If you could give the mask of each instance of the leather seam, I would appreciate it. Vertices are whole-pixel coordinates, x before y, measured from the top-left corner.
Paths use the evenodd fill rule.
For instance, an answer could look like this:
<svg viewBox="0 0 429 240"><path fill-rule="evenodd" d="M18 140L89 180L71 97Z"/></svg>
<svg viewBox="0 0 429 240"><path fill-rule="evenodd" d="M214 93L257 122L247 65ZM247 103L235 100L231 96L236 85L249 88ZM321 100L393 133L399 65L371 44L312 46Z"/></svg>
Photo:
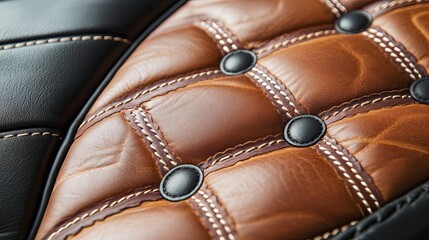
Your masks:
<svg viewBox="0 0 429 240"><path fill-rule="evenodd" d="M0 50L6 50L19 48L33 46L49 44L54 43L77 42L80 41L109 41L118 42L126 44L130 44L131 42L127 39L115 36L109 35L98 35L94 36L88 35L84 35L86 36L78 36L68 37L54 38L38 40L23 42L12 44L8 44L1 46L0 45Z"/></svg>
<svg viewBox="0 0 429 240"><path fill-rule="evenodd" d="M219 22L213 19L205 19L200 21L200 22L196 25L201 27L204 31L210 35L213 40L217 43L219 49L222 50L223 54L226 54L231 52L242 48L242 46L240 42L236 36L227 28L222 24Z"/></svg>
<svg viewBox="0 0 429 240"><path fill-rule="evenodd" d="M334 236L338 234L346 231L350 228L354 226L359 222L357 221L352 221L350 223L338 228L333 229L332 231L326 232L323 234L315 237L310 240L326 240L333 236Z"/></svg>
<svg viewBox="0 0 429 240"><path fill-rule="evenodd" d="M3 136L0 137L0 139L7 139L16 138L25 137L42 136L50 136L55 137L61 139L63 138L60 135L60 134L49 132L27 132L25 133L11 134Z"/></svg>
<svg viewBox="0 0 429 240"><path fill-rule="evenodd" d="M392 37L385 32L379 29L371 28L361 34L365 36L374 42L386 53L391 57L393 61L403 69L408 75L411 79L416 80L422 77L423 73L418 70L416 66L419 63L413 63L413 61L404 53L405 49L403 50L401 49L402 45L395 41L394 42ZM408 50L407 53L412 54L408 52Z"/></svg>
<svg viewBox="0 0 429 240"><path fill-rule="evenodd" d="M321 2L325 4L330 10L337 18L341 16L343 14L347 12L347 11L346 7L337 0L321 0Z"/></svg>
<svg viewBox="0 0 429 240"><path fill-rule="evenodd" d="M392 0L394 1L389 1L382 4L370 10L371 14L373 15L377 15L381 14L386 11L388 11L397 7L400 7L401 5L408 4L426 3L428 1L426 0Z"/></svg>

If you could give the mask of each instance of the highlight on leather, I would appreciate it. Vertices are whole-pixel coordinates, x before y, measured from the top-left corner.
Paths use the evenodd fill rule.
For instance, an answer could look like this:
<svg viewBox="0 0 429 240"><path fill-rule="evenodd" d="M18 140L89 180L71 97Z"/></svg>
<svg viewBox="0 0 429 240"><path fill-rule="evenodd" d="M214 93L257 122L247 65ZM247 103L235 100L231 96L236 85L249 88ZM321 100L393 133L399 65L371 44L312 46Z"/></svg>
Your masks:
<svg viewBox="0 0 429 240"><path fill-rule="evenodd" d="M360 220L429 179L429 106L413 97L412 83L428 78L429 30L425 25L429 20L429 0L360 1L338 0L311 0L305 1L283 0L205 0L188 2L141 43L119 70L94 104L79 129L59 174L36 239L318 239L328 239L356 225ZM371 16L372 22L363 31L343 33L336 30L336 20L357 9ZM294 144L284 134L286 126L304 115L316 121L302 121L293 127ZM204 175L202 184L197 183L197 176L190 170L180 172L180 165L196 165ZM174 192L174 202L159 192ZM347 21L353 24L354 18L352 13ZM224 59L235 52L235 58ZM177 176L170 178L172 168ZM228 67L220 64L228 60ZM321 121L323 129L316 128Z"/></svg>

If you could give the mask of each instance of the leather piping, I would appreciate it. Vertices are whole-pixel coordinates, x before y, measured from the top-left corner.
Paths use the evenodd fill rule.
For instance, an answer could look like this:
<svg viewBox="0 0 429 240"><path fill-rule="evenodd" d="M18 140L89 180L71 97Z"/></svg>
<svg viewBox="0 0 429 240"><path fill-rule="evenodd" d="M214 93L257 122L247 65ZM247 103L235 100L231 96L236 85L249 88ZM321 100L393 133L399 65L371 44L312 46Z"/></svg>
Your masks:
<svg viewBox="0 0 429 240"><path fill-rule="evenodd" d="M129 208L138 206L142 203L148 201L155 201L161 199L158 188L155 186L149 186L127 194L121 197L112 198L109 200L90 208L85 209L76 217L60 224L43 238L48 240L57 239L65 239L70 236L75 235L81 231L82 229L93 225L95 222L104 220L109 216L119 213Z"/></svg>
<svg viewBox="0 0 429 240"><path fill-rule="evenodd" d="M372 213L374 209L378 209L384 201L378 189L373 182L371 178L364 170L360 164L344 147L337 143L338 142L327 134L316 146L318 152L328 160L335 168L339 176L341 176L350 190L351 193L358 202L363 215L367 215Z"/></svg>
<svg viewBox="0 0 429 240"><path fill-rule="evenodd" d="M362 97L332 108L319 114L319 117L328 125L332 124L341 120L347 118L360 114L369 112L375 110L390 108L396 106L413 104L417 103L411 96L408 89L401 89L403 90L398 90L373 94Z"/></svg>
<svg viewBox="0 0 429 240"><path fill-rule="evenodd" d="M236 240L237 236L235 228L233 223L226 211L219 202L216 197L208 187L206 184L203 184L198 192L188 201L192 207L197 213L204 227L208 230L210 235L212 239L217 239Z"/></svg>
<svg viewBox="0 0 429 240"><path fill-rule="evenodd" d="M376 44L383 52L386 55L391 59L393 63L406 73L407 73L410 78L414 80L420 79L423 76L427 75L423 67L419 65L416 59L413 54L408 51L402 44L398 42L389 34L378 27L373 27L362 33L365 36Z"/></svg>
<svg viewBox="0 0 429 240"><path fill-rule="evenodd" d="M394 10L398 8L409 6L421 3L428 3L429 1L429 0L387 0L383 1L379 1L368 6L363 9L364 10L368 12L374 17L376 17L388 12Z"/></svg>

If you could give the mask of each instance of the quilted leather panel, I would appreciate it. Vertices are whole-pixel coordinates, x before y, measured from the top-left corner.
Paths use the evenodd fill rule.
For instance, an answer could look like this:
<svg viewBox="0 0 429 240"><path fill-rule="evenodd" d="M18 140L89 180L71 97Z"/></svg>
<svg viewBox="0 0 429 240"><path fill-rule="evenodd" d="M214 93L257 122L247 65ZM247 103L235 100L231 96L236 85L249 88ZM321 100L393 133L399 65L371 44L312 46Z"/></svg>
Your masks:
<svg viewBox="0 0 429 240"><path fill-rule="evenodd" d="M189 238L189 232L195 232L195 238L230 239L309 239L368 215L381 206L406 192L429 177L425 160L429 138L425 124L429 107L415 102L410 96L408 88L413 81L428 75L423 52L427 30L416 27L408 28L409 34L417 37L404 38L397 25L382 25L382 18L417 19L419 23L427 21L427 3L418 1L403 4L394 0L387 6L385 1L377 1L370 6L338 1L253 1L211 1L191 1L165 23L134 52L96 102L78 131L75 142L65 162L38 237L51 239L71 237L91 238L123 236L156 238L162 234L152 230L164 225L176 229L164 214L169 211L180 227L175 238ZM175 166L186 163L197 165L204 171L205 179L202 189L186 202L162 204L158 191L159 179ZM282 137L283 127L293 117L305 114L319 115L328 125L328 133L317 145L307 148L292 148ZM363 33L348 35L337 33L334 29L335 18L354 8L364 7L376 17L373 25ZM241 48L253 50L259 58L257 65L248 73L237 76L224 76L218 69L223 55ZM112 148L112 159L120 160L122 168L112 165L110 173L98 167L106 160L102 153ZM160 226L136 228L132 223L145 219ZM75 169L92 169L75 177L69 180ZM77 192L87 192L93 189L93 196L85 197ZM400 14L410 9L419 9L407 14ZM182 224L185 215L190 220Z"/></svg>

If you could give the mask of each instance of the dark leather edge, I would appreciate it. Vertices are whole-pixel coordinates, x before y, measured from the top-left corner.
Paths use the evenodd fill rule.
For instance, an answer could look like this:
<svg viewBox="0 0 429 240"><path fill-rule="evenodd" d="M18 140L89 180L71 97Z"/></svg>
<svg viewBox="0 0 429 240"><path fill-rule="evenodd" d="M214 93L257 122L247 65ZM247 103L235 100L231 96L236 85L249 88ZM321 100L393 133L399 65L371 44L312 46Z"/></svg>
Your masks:
<svg viewBox="0 0 429 240"><path fill-rule="evenodd" d="M136 39L122 56L100 84L73 121L64 137L63 142L56 155L51 169L48 176L39 205L34 223L26 239L34 239L36 235L42 220L54 185L59 171L73 141L78 128L89 110L98 97L111 80L118 70L139 45L142 41L148 37L155 29L178 9L185 4L189 0L179 0L165 12L154 22Z"/></svg>
<svg viewBox="0 0 429 240"><path fill-rule="evenodd" d="M429 180L427 182L416 188L410 192L388 204L381 208L373 214L361 220L354 226L332 238L332 240L361 239L377 239L381 236L386 239L414 239L423 233L427 234L429 224L426 217L429 215Z"/></svg>

